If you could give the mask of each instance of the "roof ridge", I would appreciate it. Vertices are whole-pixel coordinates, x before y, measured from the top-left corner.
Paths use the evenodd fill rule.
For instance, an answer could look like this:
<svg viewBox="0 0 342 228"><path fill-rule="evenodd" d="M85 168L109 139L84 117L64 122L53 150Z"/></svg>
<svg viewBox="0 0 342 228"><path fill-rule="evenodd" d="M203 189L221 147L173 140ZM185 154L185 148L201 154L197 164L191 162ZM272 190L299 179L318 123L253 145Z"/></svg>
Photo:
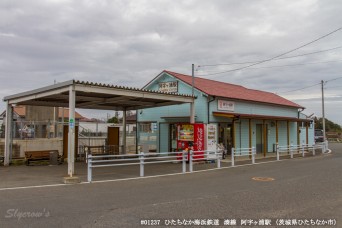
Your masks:
<svg viewBox="0 0 342 228"><path fill-rule="evenodd" d="M226 82L219 81L205 78L201 77L196 77L195 75L195 79L200 79L214 82L218 83L222 83L234 86L243 88L247 89L249 89L245 87L240 85L230 83ZM192 77L193 76L184 74L171 71L167 70L164 70L164 72L169 73L173 75L174 74L176 74L188 77Z"/></svg>

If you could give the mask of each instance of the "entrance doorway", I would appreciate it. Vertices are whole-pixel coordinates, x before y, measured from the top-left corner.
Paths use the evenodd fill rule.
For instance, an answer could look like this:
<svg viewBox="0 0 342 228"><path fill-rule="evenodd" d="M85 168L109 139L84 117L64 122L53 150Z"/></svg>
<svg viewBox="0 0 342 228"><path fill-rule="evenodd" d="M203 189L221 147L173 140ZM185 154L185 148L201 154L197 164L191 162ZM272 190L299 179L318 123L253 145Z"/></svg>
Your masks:
<svg viewBox="0 0 342 228"><path fill-rule="evenodd" d="M264 153L265 156L268 151L268 125L266 124L256 124L256 152L259 153Z"/></svg>
<svg viewBox="0 0 342 228"><path fill-rule="evenodd" d="M258 153L262 153L263 151L263 125L261 124L256 124L256 152Z"/></svg>
<svg viewBox="0 0 342 228"><path fill-rule="evenodd" d="M233 129L232 124L228 123L219 123L219 130L218 139L218 143L222 143L227 150L227 154L231 154L231 150L234 145L233 138Z"/></svg>
<svg viewBox="0 0 342 228"><path fill-rule="evenodd" d="M173 152L177 151L177 124L170 124L170 128L169 126L170 132L169 131L170 135L170 144L169 144L170 146L169 151Z"/></svg>
<svg viewBox="0 0 342 228"><path fill-rule="evenodd" d="M119 143L120 135L120 128L118 127L111 127L111 126L107 128L107 133L108 131L107 137L108 153L111 154L119 154L119 149L120 141Z"/></svg>

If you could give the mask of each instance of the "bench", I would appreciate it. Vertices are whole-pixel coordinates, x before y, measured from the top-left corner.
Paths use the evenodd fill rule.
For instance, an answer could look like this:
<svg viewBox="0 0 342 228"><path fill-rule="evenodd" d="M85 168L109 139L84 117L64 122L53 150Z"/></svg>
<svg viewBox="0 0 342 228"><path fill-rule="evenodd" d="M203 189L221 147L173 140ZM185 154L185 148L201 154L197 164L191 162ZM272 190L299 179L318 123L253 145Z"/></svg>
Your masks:
<svg viewBox="0 0 342 228"><path fill-rule="evenodd" d="M35 161L48 160L49 162L50 158L50 152L57 152L58 155L58 150L42 150L40 151L25 151L25 155L26 165L29 165L30 161ZM57 159L59 160L61 157L59 154Z"/></svg>

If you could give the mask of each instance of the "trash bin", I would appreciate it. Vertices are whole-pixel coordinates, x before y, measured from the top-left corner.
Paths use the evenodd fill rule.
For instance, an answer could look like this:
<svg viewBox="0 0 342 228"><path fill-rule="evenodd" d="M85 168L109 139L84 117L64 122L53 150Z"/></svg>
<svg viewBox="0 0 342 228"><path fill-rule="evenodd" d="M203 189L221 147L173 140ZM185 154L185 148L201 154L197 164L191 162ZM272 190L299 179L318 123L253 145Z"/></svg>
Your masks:
<svg viewBox="0 0 342 228"><path fill-rule="evenodd" d="M58 151L50 151L50 165L58 165Z"/></svg>

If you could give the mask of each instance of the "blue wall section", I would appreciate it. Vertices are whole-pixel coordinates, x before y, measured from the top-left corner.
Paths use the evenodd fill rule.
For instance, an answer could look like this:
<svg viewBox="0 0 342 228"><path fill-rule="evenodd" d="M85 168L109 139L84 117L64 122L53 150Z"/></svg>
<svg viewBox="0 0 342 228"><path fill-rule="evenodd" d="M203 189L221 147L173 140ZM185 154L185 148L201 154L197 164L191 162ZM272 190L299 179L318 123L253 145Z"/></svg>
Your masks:
<svg viewBox="0 0 342 228"><path fill-rule="evenodd" d="M288 107L284 107L275 105L260 104L251 102L239 101L234 101L234 100L219 98L222 100L233 101L235 104L235 109L233 113L257 115L275 116L286 117L298 118L298 113L297 108ZM212 112L224 112L217 109L217 102L218 98L216 100L210 103L210 121L214 122L218 121L218 117L214 116Z"/></svg>
<svg viewBox="0 0 342 228"><path fill-rule="evenodd" d="M160 123L159 127L160 131L160 135L159 146L160 150L158 151L165 152L169 152L169 141L170 143L169 136L169 125L164 123Z"/></svg>
<svg viewBox="0 0 342 228"><path fill-rule="evenodd" d="M161 117L181 117L190 116L190 104L184 104L180 105L176 105L161 107L146 109L143 110L142 115L138 110L138 121L152 121L165 122L167 121ZM195 96L197 96L195 103L196 122L202 122L207 123L208 116L207 113L207 96L201 92L195 89ZM158 83L163 82L167 82L174 81L176 79L165 73L155 81L148 87L145 89L154 90L158 90ZM178 94L191 94L191 86L188 85L177 79L178 83ZM189 119L182 119L184 120L175 119L174 121L178 122L182 121L189 122Z"/></svg>

